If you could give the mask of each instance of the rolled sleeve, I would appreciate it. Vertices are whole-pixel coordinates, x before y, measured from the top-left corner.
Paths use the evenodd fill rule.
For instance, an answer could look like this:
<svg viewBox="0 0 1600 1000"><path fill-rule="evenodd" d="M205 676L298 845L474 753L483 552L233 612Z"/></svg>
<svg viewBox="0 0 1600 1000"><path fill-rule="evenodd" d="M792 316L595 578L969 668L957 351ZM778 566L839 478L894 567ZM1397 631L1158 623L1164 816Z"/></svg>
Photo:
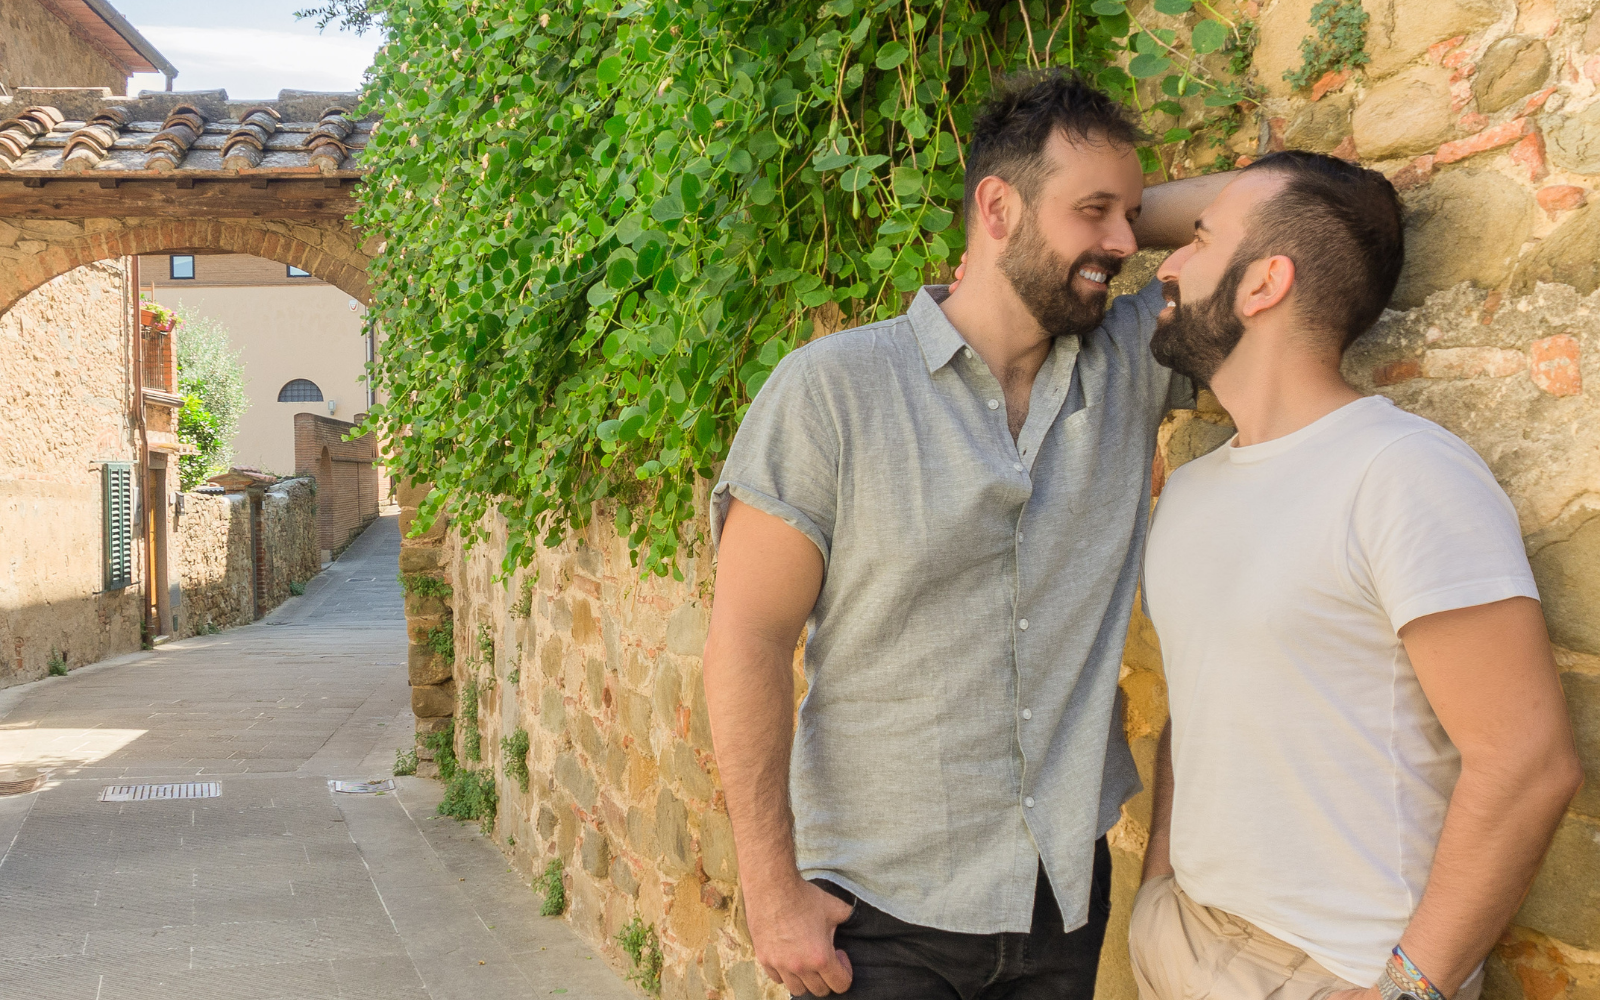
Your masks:
<svg viewBox="0 0 1600 1000"><path fill-rule="evenodd" d="M826 565L829 558L837 504L839 438L835 423L820 401L807 351L803 348L785 357L759 392L736 434L720 479L712 493L710 517L713 544L718 546L732 498L785 521L816 544Z"/></svg>

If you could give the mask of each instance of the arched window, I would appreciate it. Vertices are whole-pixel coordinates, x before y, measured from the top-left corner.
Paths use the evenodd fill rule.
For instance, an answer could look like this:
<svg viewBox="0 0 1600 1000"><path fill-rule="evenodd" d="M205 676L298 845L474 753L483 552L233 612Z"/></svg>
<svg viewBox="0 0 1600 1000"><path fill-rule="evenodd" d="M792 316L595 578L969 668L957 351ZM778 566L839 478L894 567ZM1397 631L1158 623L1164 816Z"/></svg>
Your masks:
<svg viewBox="0 0 1600 1000"><path fill-rule="evenodd" d="M324 399L321 389L313 382L306 379L294 379L287 383L281 388L277 398L279 402L320 402Z"/></svg>

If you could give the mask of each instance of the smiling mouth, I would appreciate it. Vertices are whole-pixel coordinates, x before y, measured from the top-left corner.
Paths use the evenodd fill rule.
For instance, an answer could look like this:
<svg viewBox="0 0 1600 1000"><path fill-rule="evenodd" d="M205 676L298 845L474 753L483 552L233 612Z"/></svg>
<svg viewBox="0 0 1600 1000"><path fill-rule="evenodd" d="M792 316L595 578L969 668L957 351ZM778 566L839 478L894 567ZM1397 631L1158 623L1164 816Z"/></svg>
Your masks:
<svg viewBox="0 0 1600 1000"><path fill-rule="evenodd" d="M1105 271L1087 267L1077 270L1077 275L1092 283L1097 284L1104 285L1108 283L1110 275Z"/></svg>

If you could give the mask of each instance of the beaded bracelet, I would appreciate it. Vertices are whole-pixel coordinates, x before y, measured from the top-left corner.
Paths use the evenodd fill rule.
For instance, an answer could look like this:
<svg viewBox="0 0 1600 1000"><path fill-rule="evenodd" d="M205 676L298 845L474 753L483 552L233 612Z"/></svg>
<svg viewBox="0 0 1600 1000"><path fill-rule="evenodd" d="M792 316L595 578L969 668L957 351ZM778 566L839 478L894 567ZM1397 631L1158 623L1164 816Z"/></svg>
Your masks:
<svg viewBox="0 0 1600 1000"><path fill-rule="evenodd" d="M1404 992L1412 994L1420 1000L1447 1000L1443 993L1434 986L1425 974L1421 972L1398 944L1394 949L1385 970L1389 978Z"/></svg>

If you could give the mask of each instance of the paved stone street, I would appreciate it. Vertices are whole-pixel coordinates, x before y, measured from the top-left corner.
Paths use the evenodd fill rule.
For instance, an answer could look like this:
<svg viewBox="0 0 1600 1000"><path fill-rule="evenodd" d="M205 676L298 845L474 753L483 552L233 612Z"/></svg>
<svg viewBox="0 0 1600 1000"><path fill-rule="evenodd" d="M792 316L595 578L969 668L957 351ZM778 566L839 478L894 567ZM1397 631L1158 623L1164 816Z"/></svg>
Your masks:
<svg viewBox="0 0 1600 1000"><path fill-rule="evenodd" d="M630 998L636 995L561 922L537 916L539 899L475 826L434 815L442 787L426 779L399 778L393 794L335 794L328 779L376 779L390 775L396 749L412 743L405 630L397 572L397 517L382 518L296 597L258 624L195 639L0 692L0 768L50 766L52 778L39 792L0 798L0 997L234 1000L349 998L498 1000L511 997ZM111 785L220 781L221 797L168 801L100 802L102 790Z"/></svg>

